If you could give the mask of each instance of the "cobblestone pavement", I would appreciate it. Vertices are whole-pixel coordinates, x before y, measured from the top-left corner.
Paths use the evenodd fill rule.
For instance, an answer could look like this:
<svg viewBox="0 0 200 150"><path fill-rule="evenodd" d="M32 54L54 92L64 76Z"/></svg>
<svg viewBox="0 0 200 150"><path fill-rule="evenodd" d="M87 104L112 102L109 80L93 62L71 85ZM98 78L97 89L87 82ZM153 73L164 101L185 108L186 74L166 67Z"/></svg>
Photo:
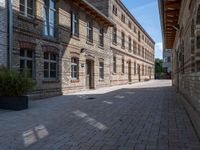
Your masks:
<svg viewBox="0 0 200 150"><path fill-rule="evenodd" d="M32 101L28 110L20 111L6 111L0 110L0 150L22 150L26 149L35 150L200 150L200 144L192 125L182 105L175 98L175 91L171 86L171 82L165 80L161 81L151 81L143 83L139 83L132 85L121 86L79 93L51 98L44 100Z"/></svg>

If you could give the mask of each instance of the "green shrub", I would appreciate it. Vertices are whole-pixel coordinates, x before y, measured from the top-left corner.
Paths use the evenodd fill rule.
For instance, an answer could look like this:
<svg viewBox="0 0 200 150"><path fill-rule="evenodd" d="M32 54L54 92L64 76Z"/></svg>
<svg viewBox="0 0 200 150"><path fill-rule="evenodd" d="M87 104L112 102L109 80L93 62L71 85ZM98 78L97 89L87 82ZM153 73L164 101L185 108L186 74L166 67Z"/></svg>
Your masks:
<svg viewBox="0 0 200 150"><path fill-rule="evenodd" d="M22 96L28 92L33 89L34 85L34 84L31 78L28 78L23 75L24 74L19 73L16 71L3 68L1 68L0 71L0 96Z"/></svg>

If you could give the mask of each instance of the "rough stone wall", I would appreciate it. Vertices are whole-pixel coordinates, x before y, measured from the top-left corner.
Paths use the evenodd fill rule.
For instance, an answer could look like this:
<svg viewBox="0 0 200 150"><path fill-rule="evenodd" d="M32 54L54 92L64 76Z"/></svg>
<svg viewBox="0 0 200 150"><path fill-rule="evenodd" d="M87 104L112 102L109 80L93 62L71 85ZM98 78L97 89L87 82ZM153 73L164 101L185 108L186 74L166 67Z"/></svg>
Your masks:
<svg viewBox="0 0 200 150"><path fill-rule="evenodd" d="M197 12L200 5L200 1L183 1L181 7L180 20L179 25L180 23L180 28L181 30L179 34L177 34L175 44L174 42L173 63L173 82L175 86L176 86L178 91L183 97L184 103L188 111L197 130L200 136L200 101L200 71L198 68L199 52L197 37L200 36L198 32L200 31L199 25L195 23L197 23ZM194 20L194 38L192 35L193 30L192 29L192 20ZM193 38L195 41L195 43L192 47L192 42ZM184 54L184 58L182 57L182 53ZM193 51L194 48L194 53Z"/></svg>
<svg viewBox="0 0 200 150"><path fill-rule="evenodd" d="M33 92L32 96L39 97L39 96L43 97L57 95L62 93L66 93L78 91L86 89L86 69L85 67L86 59L94 59L94 73L95 79L94 88L98 88L102 87L109 86L110 82L109 74L110 70L109 63L110 47L109 49L110 38L110 34L108 29L103 25L99 23L84 11L77 8L73 5L71 1L66 1L62 0L56 3L57 10L56 14L57 20L56 30L57 36L54 38L45 37L43 34L43 0L36 1L35 15L35 19L30 19L19 14L19 0L15 0L13 9L14 11L14 45L12 67L18 70L20 66L20 55L19 57L20 48L29 48L34 50L35 56L35 75L34 79L37 84L36 90ZM59 55L58 70L58 79L54 80L48 80L44 79L43 75L44 61L44 51L47 49L53 49ZM71 36L71 32L70 13L72 9L79 10L79 38L75 38ZM71 57L75 56L79 58L79 80L75 81L71 80ZM93 33L94 40L93 44L88 44L86 41L86 23L89 18L93 19ZM103 27L105 31L104 34L105 35L104 42L104 48L98 47L98 41L99 29ZM99 80L99 60L104 61L104 80ZM82 48L86 49L85 53L81 53Z"/></svg>
<svg viewBox="0 0 200 150"><path fill-rule="evenodd" d="M8 18L7 11L7 2L8 1L4 0L0 3L0 66L7 66L7 48L8 50L7 41L7 22Z"/></svg>

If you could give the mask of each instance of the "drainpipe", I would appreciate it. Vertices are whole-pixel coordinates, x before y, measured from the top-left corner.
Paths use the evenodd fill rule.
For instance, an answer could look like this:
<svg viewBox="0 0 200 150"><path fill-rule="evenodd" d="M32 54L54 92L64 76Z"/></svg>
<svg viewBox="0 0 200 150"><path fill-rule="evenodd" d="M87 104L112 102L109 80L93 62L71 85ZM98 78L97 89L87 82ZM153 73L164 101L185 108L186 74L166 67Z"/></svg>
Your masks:
<svg viewBox="0 0 200 150"><path fill-rule="evenodd" d="M9 0L7 4L7 5L8 14L7 12L8 16L7 22L8 21L7 25L8 31L7 30L8 34L8 60L7 64L9 69L13 68L12 67L12 58L13 42L13 11L12 6L13 0Z"/></svg>

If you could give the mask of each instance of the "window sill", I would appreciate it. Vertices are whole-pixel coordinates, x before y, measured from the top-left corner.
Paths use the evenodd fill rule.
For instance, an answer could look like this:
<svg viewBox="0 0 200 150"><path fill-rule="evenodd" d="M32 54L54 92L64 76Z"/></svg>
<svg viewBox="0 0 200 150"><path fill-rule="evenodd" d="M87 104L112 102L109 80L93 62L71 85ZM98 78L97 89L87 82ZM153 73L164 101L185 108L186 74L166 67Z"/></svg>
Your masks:
<svg viewBox="0 0 200 150"><path fill-rule="evenodd" d="M102 49L103 51L104 49L104 47L99 45L98 48Z"/></svg>
<svg viewBox="0 0 200 150"><path fill-rule="evenodd" d="M43 83L60 83L60 80L56 79L45 79L44 78Z"/></svg>
<svg viewBox="0 0 200 150"><path fill-rule="evenodd" d="M37 25L39 23L36 23L35 18L31 18L27 16L25 16L19 13L18 15L18 19L19 19L32 24Z"/></svg>
<svg viewBox="0 0 200 150"><path fill-rule="evenodd" d="M125 49L125 47L120 47L123 49Z"/></svg>
<svg viewBox="0 0 200 150"><path fill-rule="evenodd" d="M99 82L104 82L104 79L99 79Z"/></svg>
<svg viewBox="0 0 200 150"><path fill-rule="evenodd" d="M58 42L58 38L56 37L45 35L43 35L43 40L48 40L54 42Z"/></svg>
<svg viewBox="0 0 200 150"><path fill-rule="evenodd" d="M117 73L113 72L112 75L117 75Z"/></svg>
<svg viewBox="0 0 200 150"><path fill-rule="evenodd" d="M71 79L71 83L77 83L81 81L77 79L76 79L72 80Z"/></svg>
<svg viewBox="0 0 200 150"><path fill-rule="evenodd" d="M116 46L117 46L117 43L113 42L112 44Z"/></svg>
<svg viewBox="0 0 200 150"><path fill-rule="evenodd" d="M79 36L75 35L72 34L71 37L73 39L80 41L80 40Z"/></svg>
<svg viewBox="0 0 200 150"><path fill-rule="evenodd" d="M85 42L89 45L94 46L93 42L92 42L88 40Z"/></svg>

